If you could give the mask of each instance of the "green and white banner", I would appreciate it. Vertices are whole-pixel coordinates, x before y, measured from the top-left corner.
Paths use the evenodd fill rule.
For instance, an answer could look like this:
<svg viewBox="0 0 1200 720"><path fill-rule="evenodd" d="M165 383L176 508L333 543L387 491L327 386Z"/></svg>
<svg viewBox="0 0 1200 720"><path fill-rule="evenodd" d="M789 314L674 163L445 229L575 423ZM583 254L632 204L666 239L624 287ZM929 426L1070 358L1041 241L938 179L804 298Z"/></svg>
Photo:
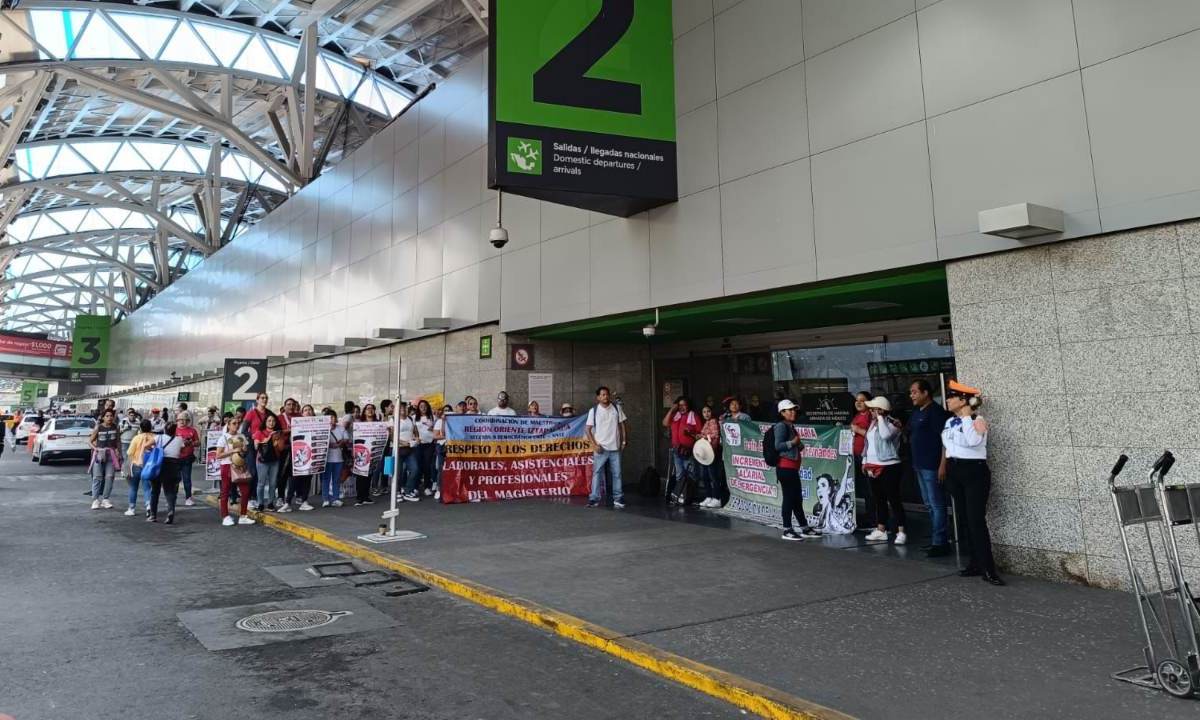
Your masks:
<svg viewBox="0 0 1200 720"><path fill-rule="evenodd" d="M108 366L109 344L111 325L111 318L107 316L79 314L75 318L74 329L72 337L72 353L70 369L72 381L87 384L104 384Z"/></svg>
<svg viewBox="0 0 1200 720"><path fill-rule="evenodd" d="M625 217L677 199L672 13L670 0L492 0L490 12L490 186L504 191Z"/></svg>
<svg viewBox="0 0 1200 720"><path fill-rule="evenodd" d="M809 525L827 534L849 534L856 529L852 448L852 433L843 427L822 425L796 425L805 446L801 465L802 503ZM762 453L764 433L770 430L772 424L749 421L726 421L722 426L723 457L730 496L729 501L720 512L775 526L782 526L782 496L773 467L767 466Z"/></svg>

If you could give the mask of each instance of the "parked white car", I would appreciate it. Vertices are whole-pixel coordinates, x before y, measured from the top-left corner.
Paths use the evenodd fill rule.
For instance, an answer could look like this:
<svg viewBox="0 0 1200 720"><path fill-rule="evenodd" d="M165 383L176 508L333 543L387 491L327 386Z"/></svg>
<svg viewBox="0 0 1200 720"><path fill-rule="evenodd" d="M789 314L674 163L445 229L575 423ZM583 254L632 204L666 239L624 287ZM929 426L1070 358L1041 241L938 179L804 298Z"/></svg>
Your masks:
<svg viewBox="0 0 1200 720"><path fill-rule="evenodd" d="M26 415L19 425L14 429L13 436L13 440L14 444L24 444L28 442L30 435L36 432L35 416L31 415Z"/></svg>
<svg viewBox="0 0 1200 720"><path fill-rule="evenodd" d="M43 466L50 460L69 458L89 459L91 451L89 443L90 435L96 424L96 419L84 416L55 417L47 420L42 432L36 437L32 451L32 460Z"/></svg>

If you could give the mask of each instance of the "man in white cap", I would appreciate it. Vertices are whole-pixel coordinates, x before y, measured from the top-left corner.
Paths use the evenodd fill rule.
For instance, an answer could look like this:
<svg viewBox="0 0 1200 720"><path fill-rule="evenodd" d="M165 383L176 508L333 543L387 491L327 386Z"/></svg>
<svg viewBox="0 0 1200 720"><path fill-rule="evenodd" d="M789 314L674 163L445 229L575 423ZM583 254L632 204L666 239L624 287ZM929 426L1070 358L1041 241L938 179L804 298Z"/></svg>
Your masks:
<svg viewBox="0 0 1200 720"><path fill-rule="evenodd" d="M782 499L782 517L784 529L782 539L790 541L800 541L807 537L816 537L820 534L809 526L803 509L800 470L802 462L803 444L795 427L798 407L791 399L783 399L778 402L777 407L781 420L771 428L771 436L763 441L773 442L778 455L778 463L776 467L776 477L781 489ZM799 521L799 530L794 529L792 520L793 516Z"/></svg>
<svg viewBox="0 0 1200 720"><path fill-rule="evenodd" d="M151 412L150 422L151 424L151 432L155 434L161 434L165 431L166 423L159 408L153 408Z"/></svg>

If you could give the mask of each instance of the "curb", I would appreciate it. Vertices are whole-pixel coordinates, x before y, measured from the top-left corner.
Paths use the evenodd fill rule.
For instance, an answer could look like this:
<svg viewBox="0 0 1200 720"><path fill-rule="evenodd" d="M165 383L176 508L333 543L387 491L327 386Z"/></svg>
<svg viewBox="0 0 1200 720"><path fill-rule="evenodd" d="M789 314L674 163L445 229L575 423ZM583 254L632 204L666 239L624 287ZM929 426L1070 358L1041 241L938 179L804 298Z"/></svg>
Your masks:
<svg viewBox="0 0 1200 720"><path fill-rule="evenodd" d="M272 514L253 512L252 516L261 524L368 563L395 571L497 612L526 622L588 647L599 650L655 674L734 705L744 710L772 720L857 720L852 716L655 647L584 620L477 583L385 554L335 536L312 526ZM215 505L215 497L203 496L208 504Z"/></svg>

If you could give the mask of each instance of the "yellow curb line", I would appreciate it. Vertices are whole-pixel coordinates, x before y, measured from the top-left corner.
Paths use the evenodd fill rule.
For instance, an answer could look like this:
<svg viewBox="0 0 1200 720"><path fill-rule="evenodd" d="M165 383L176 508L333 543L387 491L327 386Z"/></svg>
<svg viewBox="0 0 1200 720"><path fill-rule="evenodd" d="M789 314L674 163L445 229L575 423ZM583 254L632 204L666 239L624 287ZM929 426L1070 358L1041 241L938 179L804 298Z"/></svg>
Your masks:
<svg viewBox="0 0 1200 720"><path fill-rule="evenodd" d="M485 607L622 659L638 667L772 720L856 720L852 716L655 647L578 618L471 581L372 550L357 543L344 540L317 528L272 514L250 513L260 523L368 563L390 569ZM215 506L215 499L205 495L205 501Z"/></svg>

